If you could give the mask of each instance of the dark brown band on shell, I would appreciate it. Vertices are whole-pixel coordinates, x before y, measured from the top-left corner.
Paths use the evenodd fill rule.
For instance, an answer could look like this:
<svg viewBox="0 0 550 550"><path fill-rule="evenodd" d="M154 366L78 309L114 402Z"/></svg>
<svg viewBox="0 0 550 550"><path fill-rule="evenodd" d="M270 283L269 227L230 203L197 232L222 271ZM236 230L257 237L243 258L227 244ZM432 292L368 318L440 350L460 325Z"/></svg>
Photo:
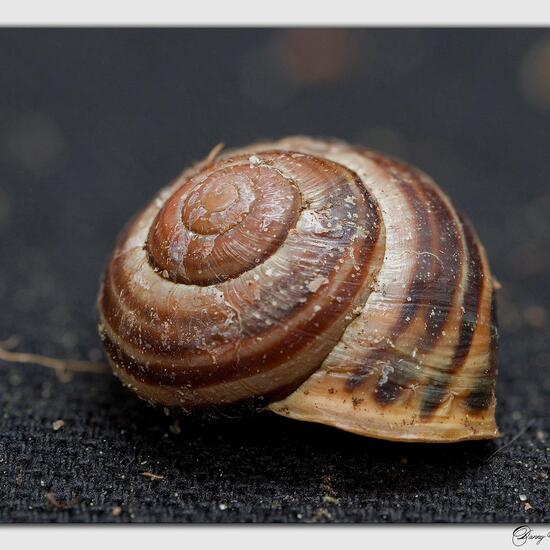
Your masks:
<svg viewBox="0 0 550 550"><path fill-rule="evenodd" d="M466 408L473 412L478 412L487 409L490 405L494 403L495 396L496 378L497 363L498 341L499 337L497 328L498 324L496 302L493 290L491 301L491 333L489 362L487 370L481 373L477 380L476 385L469 394L465 400L465 404Z"/></svg>
<svg viewBox="0 0 550 550"><path fill-rule="evenodd" d="M461 244L462 232L455 216L440 194L430 185L424 181L422 175L415 170L401 163L383 156L362 150L363 153L387 171L388 175L398 182L416 217L415 223L420 239L416 246L417 259L415 273L407 292L407 301L403 304L401 317L390 333L395 341L415 322L418 316L422 316L425 324L424 338L419 342L418 353L428 353L441 336L461 286L460 268L463 257ZM404 388L419 380L406 356L397 359L396 351L392 349L391 373L384 369L375 388L375 396L378 402L387 405L396 399ZM360 367L350 377L347 384L348 389L352 391L359 387L365 377L371 377L373 370L373 364L382 361L387 350L383 348L367 358L365 364Z"/></svg>
<svg viewBox="0 0 550 550"><path fill-rule="evenodd" d="M481 259L481 254L473 232L467 220L460 216L461 223L466 242L468 263L465 291L462 300L462 314L458 340L455 347L453 356L448 365L439 374L439 378L435 379L424 389L420 411L421 417L426 420L448 397L453 375L461 368L468 356L477 325L482 288L483 267Z"/></svg>

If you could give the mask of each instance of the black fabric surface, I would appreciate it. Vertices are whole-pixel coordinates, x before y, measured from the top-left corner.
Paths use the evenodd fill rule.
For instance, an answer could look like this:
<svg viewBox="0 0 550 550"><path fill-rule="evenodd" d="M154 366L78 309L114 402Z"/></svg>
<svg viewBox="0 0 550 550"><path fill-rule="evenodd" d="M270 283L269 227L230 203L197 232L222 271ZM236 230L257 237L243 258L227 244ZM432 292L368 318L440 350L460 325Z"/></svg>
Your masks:
<svg viewBox="0 0 550 550"><path fill-rule="evenodd" d="M213 421L175 420L136 399L111 375L77 374L67 383L42 366L0 363L0 522L550 522L549 498L550 288L550 139L550 32L545 30L359 30L351 31L249 30L167 30L1 29L0 44L0 340L18 336L17 350L64 358L102 360L96 325L95 300L103 267L122 224L188 163L204 156L219 140L236 147L261 138L297 133L336 136L393 153L427 170L473 221L487 249L495 275L503 285L499 298L501 337L498 386L498 422L503 434L498 441L444 445L402 444L371 440L332 429L269 415ZM66 424L56 432L51 424L61 418Z"/></svg>

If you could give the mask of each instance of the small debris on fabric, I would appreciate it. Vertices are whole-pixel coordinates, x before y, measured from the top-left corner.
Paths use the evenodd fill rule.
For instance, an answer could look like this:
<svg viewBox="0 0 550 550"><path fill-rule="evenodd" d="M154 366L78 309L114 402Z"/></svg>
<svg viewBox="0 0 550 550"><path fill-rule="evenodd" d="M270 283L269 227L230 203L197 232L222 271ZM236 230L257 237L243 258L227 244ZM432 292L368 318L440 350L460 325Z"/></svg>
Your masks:
<svg viewBox="0 0 550 550"><path fill-rule="evenodd" d="M53 492L48 492L44 495L50 509L54 510L59 511L65 510L71 507L79 501L75 498L67 501L62 501L58 499Z"/></svg>
<svg viewBox="0 0 550 550"><path fill-rule="evenodd" d="M312 521L317 522L317 521L330 520L332 519L332 515L328 512L328 510L324 508L319 508L321 509L316 510L312 517Z"/></svg>
<svg viewBox="0 0 550 550"><path fill-rule="evenodd" d="M150 479L160 480L164 479L164 476L150 472L146 471L148 472L141 472L141 475Z"/></svg>
<svg viewBox="0 0 550 550"><path fill-rule="evenodd" d="M63 428L65 424L64 420L60 419L53 421L52 424L52 429L57 432L58 431L62 428Z"/></svg>
<svg viewBox="0 0 550 550"><path fill-rule="evenodd" d="M179 419L176 418L172 423L169 427L169 431L173 434L177 435L181 433L181 431Z"/></svg>

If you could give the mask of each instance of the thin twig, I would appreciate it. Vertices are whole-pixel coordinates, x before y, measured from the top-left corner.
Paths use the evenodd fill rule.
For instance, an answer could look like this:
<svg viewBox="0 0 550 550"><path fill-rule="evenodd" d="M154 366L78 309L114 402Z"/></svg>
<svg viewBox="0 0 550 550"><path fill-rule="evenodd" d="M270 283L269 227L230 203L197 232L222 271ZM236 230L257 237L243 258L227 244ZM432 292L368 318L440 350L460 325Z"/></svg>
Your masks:
<svg viewBox="0 0 550 550"><path fill-rule="evenodd" d="M21 353L9 351L0 346L0 360L13 363L30 364L35 364L55 370L59 374L65 374L68 372L101 373L105 373L109 372L107 365L98 362L58 359L31 353Z"/></svg>
<svg viewBox="0 0 550 550"><path fill-rule="evenodd" d="M487 457L484 461L486 463L490 461L493 457L504 449L508 447L523 435L533 424L535 420L532 420L522 429L508 442L497 449Z"/></svg>
<svg viewBox="0 0 550 550"><path fill-rule="evenodd" d="M150 479L160 480L164 479L164 476L150 472L146 471L148 472L141 472L141 475Z"/></svg>
<svg viewBox="0 0 550 550"><path fill-rule="evenodd" d="M59 511L65 510L72 507L79 502L78 497L65 501L59 501L53 492L48 492L44 495L50 508L54 510Z"/></svg>
<svg viewBox="0 0 550 550"><path fill-rule="evenodd" d="M13 349L18 346L18 345L20 341L20 337L19 336L15 334L4 340L0 341L0 348L2 348L5 350L9 350Z"/></svg>
<svg viewBox="0 0 550 550"><path fill-rule="evenodd" d="M209 165L219 154L223 149L226 145L222 142L220 142L212 148L212 149L209 153L204 161L206 165Z"/></svg>
<svg viewBox="0 0 550 550"><path fill-rule="evenodd" d="M214 146L207 156L203 159L196 163L195 168L202 169L206 168L211 165L218 156L225 146L224 142L221 142Z"/></svg>

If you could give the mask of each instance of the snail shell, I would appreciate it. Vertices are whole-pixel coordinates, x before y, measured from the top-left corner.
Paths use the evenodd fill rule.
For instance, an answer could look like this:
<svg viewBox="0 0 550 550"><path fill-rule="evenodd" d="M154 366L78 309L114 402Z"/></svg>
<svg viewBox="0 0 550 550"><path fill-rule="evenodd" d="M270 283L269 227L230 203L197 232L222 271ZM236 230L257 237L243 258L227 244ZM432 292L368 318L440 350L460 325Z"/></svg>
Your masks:
<svg viewBox="0 0 550 550"><path fill-rule="evenodd" d="M120 380L147 401L165 406L198 409L255 401L276 413L297 419L322 423L367 436L393 440L442 442L497 437L498 431L494 419L497 335L493 284L485 252L469 223L461 216L434 182L418 169L365 148L336 141L291 137L214 155L185 172L129 223L120 236L107 268L98 301L101 336L112 367Z"/></svg>

